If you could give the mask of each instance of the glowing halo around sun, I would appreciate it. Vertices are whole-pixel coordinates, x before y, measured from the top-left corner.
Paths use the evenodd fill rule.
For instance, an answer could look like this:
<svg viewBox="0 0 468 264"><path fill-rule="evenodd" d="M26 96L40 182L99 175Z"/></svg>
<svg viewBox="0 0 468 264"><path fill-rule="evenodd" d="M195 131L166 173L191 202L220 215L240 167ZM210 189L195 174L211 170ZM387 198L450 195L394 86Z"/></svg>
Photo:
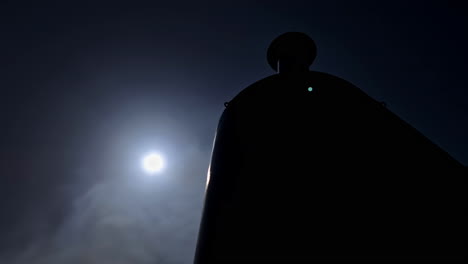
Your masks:
<svg viewBox="0 0 468 264"><path fill-rule="evenodd" d="M164 167L164 161L163 157L159 154L154 152L152 152L145 155L142 160L142 169L148 174L154 174L158 173L162 171Z"/></svg>

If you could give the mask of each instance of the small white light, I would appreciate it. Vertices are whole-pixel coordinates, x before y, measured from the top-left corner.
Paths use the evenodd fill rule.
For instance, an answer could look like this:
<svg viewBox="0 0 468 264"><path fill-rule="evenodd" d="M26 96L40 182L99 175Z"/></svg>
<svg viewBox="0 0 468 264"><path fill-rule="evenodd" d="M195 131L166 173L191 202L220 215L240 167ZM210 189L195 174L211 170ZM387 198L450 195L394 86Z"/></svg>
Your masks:
<svg viewBox="0 0 468 264"><path fill-rule="evenodd" d="M161 155L156 153L149 153L143 158L142 162L142 166L145 172L149 174L154 174L159 172L163 169L164 165L164 161Z"/></svg>

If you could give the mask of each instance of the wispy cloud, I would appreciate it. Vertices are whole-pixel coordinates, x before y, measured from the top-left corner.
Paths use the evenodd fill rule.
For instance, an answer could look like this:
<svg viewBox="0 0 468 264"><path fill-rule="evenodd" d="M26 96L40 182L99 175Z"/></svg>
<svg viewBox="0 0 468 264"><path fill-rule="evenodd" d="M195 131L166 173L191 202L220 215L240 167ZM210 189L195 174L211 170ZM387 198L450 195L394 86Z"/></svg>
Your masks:
<svg viewBox="0 0 468 264"><path fill-rule="evenodd" d="M68 215L59 228L52 234L43 235L36 238L19 251L11 252L0 257L0 263L11 264L79 264L95 264L110 263L114 264L141 263L190 263L193 257L201 212L203 189L204 184L202 175L206 172L206 155L201 153L192 153L186 164L186 168L183 173L196 175L183 175L179 172L170 176L172 180L164 183L153 182L154 186L123 177L108 177L90 187L73 201Z"/></svg>

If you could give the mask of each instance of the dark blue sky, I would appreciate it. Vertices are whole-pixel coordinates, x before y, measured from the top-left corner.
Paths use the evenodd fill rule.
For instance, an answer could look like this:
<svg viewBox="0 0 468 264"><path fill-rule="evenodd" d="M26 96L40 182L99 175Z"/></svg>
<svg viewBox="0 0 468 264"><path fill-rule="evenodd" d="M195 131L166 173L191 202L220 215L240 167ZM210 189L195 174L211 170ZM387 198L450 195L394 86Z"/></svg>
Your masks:
<svg viewBox="0 0 468 264"><path fill-rule="evenodd" d="M63 1L48 3L41 1L6 1L0 5L0 126L0 225L0 263L31 263L31 259L52 263L96 263L116 261L115 252L129 263L188 263L193 252L203 196L205 178L214 133L223 104L248 85L273 73L266 61L266 49L273 38L286 31L300 31L308 34L317 42L318 56L311 69L326 72L350 81L374 98L387 103L389 109L408 122L462 163L468 166L468 95L465 74L467 68L468 26L467 10L462 1L248 1L179 2L167 3L130 1L126 2L90 3ZM168 164L166 172L156 179L148 179L139 169L139 159L147 149L158 149L165 153ZM60 245L69 245L70 251L58 250Z"/></svg>

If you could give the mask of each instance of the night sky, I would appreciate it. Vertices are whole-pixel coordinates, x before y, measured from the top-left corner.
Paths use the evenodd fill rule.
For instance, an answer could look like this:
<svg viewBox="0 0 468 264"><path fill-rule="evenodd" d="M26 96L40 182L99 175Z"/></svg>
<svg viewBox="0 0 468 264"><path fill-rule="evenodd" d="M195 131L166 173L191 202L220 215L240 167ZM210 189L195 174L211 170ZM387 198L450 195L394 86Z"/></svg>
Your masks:
<svg viewBox="0 0 468 264"><path fill-rule="evenodd" d="M266 49L273 39L284 32L299 31L309 34L318 45L318 57L310 69L332 74L349 81L377 100L386 102L388 108L417 129L463 164L468 165L468 89L466 82L468 35L468 9L459 1L287 1L145 2L110 2L58 1L52 4L41 1L3 1L0 7L0 263L190 263L193 257L201 214L206 176L214 134L224 104L249 84L275 73L266 63ZM167 163L162 173L151 176L142 171L140 164L144 154L152 150L161 151Z"/></svg>

